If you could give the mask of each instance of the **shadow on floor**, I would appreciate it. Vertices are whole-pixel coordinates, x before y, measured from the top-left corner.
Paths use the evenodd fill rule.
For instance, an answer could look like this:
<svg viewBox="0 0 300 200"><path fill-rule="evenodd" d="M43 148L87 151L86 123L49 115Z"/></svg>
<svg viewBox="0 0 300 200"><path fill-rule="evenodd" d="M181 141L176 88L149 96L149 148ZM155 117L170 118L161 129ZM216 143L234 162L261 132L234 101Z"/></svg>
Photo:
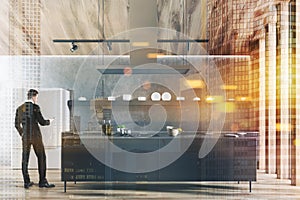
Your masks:
<svg viewBox="0 0 300 200"><path fill-rule="evenodd" d="M210 185L198 183L171 183L165 182L161 183L143 183L121 182L108 182L103 183L89 182L77 182L75 185L73 182L67 183L67 194L81 194L85 196L90 194L82 193L84 191L88 191L93 190L93 196L97 195L100 196L125 196L131 194L132 196L132 192L149 192L172 193L188 194L197 195L206 195L223 196L237 194L248 194L244 187L242 187L236 183L236 186L228 186L226 182L220 183L225 185Z"/></svg>

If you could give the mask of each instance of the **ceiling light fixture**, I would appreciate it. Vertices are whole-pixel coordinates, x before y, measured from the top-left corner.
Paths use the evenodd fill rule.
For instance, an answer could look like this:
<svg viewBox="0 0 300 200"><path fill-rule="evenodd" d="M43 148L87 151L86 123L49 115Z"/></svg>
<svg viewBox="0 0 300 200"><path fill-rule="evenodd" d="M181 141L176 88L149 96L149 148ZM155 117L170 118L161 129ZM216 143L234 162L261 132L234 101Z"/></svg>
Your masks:
<svg viewBox="0 0 300 200"><path fill-rule="evenodd" d="M71 52L75 52L78 48L78 44L77 46L73 41L72 43L72 47L70 49Z"/></svg>

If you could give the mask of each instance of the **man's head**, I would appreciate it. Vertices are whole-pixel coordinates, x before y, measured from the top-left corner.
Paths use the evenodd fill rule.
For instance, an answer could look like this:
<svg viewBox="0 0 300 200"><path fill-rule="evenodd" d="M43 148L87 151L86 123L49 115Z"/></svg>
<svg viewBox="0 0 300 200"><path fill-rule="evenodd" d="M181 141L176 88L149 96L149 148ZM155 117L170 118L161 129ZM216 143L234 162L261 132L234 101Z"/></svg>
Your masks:
<svg viewBox="0 0 300 200"><path fill-rule="evenodd" d="M30 89L27 94L27 96L28 100L32 99L35 104L37 102L38 92L38 91L34 89Z"/></svg>

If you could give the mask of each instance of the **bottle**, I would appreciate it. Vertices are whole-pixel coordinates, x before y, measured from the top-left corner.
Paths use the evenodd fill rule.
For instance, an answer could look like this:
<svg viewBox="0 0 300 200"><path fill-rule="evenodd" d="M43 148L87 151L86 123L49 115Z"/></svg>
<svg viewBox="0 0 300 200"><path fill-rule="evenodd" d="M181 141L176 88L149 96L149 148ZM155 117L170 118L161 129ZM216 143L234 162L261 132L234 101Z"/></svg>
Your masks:
<svg viewBox="0 0 300 200"><path fill-rule="evenodd" d="M106 135L112 135L112 131L111 120L108 120L106 124Z"/></svg>
<svg viewBox="0 0 300 200"><path fill-rule="evenodd" d="M102 123L102 130L103 134L107 135L106 134L106 120L103 120Z"/></svg>
<svg viewBox="0 0 300 200"><path fill-rule="evenodd" d="M111 120L103 120L102 127L102 132L106 135L112 135L112 129Z"/></svg>

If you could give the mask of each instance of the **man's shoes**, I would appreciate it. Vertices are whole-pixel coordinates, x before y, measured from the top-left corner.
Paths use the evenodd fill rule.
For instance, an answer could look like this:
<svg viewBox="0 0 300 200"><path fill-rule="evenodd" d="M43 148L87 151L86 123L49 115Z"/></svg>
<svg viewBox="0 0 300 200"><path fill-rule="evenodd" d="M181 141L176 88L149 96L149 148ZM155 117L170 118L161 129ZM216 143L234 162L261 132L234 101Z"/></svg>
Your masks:
<svg viewBox="0 0 300 200"><path fill-rule="evenodd" d="M50 184L47 182L43 183L39 183L39 187L42 188L51 188L56 186L54 184Z"/></svg>
<svg viewBox="0 0 300 200"><path fill-rule="evenodd" d="M32 186L33 186L34 182L27 182L29 183L24 183L24 188L27 189Z"/></svg>

